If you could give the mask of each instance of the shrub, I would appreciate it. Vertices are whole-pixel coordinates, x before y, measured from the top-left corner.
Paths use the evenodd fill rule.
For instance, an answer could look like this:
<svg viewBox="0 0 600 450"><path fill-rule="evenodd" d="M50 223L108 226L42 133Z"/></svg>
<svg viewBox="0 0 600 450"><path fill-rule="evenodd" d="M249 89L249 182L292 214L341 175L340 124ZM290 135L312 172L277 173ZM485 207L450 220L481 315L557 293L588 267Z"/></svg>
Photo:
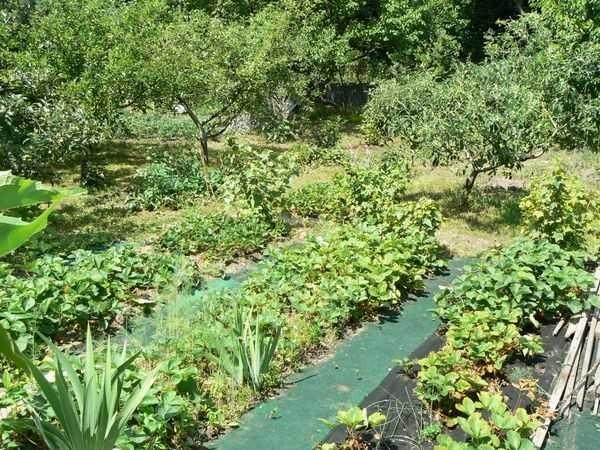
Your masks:
<svg viewBox="0 0 600 450"><path fill-rule="evenodd" d="M348 156L346 152L343 148L333 146L324 148L311 145L297 145L290 152L294 154L297 164L302 167L308 166L309 167L335 165L340 165L348 163Z"/></svg>
<svg viewBox="0 0 600 450"><path fill-rule="evenodd" d="M223 167L224 173L224 182L222 190L227 202L238 202L243 209L253 211L261 215L268 220L275 222L283 204L283 196L289 187L290 179L296 170L291 161L266 149L257 149L250 146L240 145L234 142L230 144L232 150L228 155Z"/></svg>
<svg viewBox="0 0 600 450"><path fill-rule="evenodd" d="M160 151L151 156L149 164L137 170L132 184L130 204L133 208L151 210L165 207L176 209L191 203L198 198L214 195L219 189L223 181L221 171L216 169L209 169L202 165L194 151L188 148L184 148L177 151L170 150Z"/></svg>
<svg viewBox="0 0 600 450"><path fill-rule="evenodd" d="M564 168L555 162L554 168L533 181L529 195L522 200L520 204L524 225L524 231L534 237L542 238L566 248L573 249L582 248L591 229L596 207L591 200L591 195L586 192L581 182L577 177L567 174Z"/></svg>
<svg viewBox="0 0 600 450"><path fill-rule="evenodd" d="M249 212L236 217L221 212L204 215L198 214L189 215L179 224L172 226L163 233L159 240L159 244L164 248L186 254L205 253L211 257L227 260L235 257L248 255L260 250L265 247L267 243L276 237L285 235L288 231L286 225L280 221L274 223L266 219L260 214Z"/></svg>
<svg viewBox="0 0 600 450"><path fill-rule="evenodd" d="M33 332L38 331L46 335L66 337L90 321L101 327L109 327L116 317L125 315L133 308L139 308L151 302L147 291L154 290L169 283L180 266L179 260L169 255L145 254L130 246L121 246L97 253L81 250L65 256L45 256L35 260L25 274L14 270L4 270L0 291L0 322L15 338L20 349L26 349L33 341ZM192 269L188 269L192 284L197 284L197 276Z"/></svg>
<svg viewBox="0 0 600 450"><path fill-rule="evenodd" d="M307 138L308 142L319 148L330 148L336 146L340 140L342 129L342 120L338 117L327 119L321 119L309 126Z"/></svg>
<svg viewBox="0 0 600 450"><path fill-rule="evenodd" d="M49 93L51 82L46 76L39 73L19 73L6 79L5 92L0 97L0 170L9 170L16 174L54 181L59 173L57 169L73 163L85 163L89 158L90 149L101 141L103 125L81 104L66 98L59 98Z"/></svg>
<svg viewBox="0 0 600 450"><path fill-rule="evenodd" d="M321 216L343 221L358 219L374 223L380 222L380 216L386 213L386 209L400 203L407 187L409 170L405 162L393 163L348 164L343 173L337 174L331 182L323 182L303 187L288 195L288 205L293 212L312 217Z"/></svg>

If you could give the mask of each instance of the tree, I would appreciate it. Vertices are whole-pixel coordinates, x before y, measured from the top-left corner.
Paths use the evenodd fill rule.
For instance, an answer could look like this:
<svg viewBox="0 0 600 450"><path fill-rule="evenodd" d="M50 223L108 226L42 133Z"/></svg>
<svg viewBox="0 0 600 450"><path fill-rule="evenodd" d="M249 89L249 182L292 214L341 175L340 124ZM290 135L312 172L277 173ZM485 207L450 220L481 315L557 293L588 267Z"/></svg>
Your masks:
<svg viewBox="0 0 600 450"><path fill-rule="evenodd" d="M291 87L295 78L291 75L286 32L290 25L289 16L274 10L268 10L251 19L248 23L228 22L212 17L201 11L192 11L188 13L174 12L165 4L153 3L147 8L140 8L137 3L124 8L121 27L127 31L112 53L107 77L120 91L118 95L132 105L141 109L151 106L169 108L179 103L196 127L201 160L208 163L208 142L224 133L235 118L244 112L251 111L281 84Z"/></svg>

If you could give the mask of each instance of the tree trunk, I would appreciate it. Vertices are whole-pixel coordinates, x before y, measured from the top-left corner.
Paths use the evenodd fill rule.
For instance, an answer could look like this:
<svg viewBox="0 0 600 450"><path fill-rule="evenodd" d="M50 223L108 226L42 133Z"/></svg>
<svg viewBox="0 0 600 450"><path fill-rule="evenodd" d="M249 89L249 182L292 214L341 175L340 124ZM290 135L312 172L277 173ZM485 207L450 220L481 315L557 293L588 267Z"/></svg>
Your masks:
<svg viewBox="0 0 600 450"><path fill-rule="evenodd" d="M209 162L208 147L208 138L205 132L203 130L202 133L200 137L199 138L201 150L200 155L200 159L203 165L207 166Z"/></svg>
<svg viewBox="0 0 600 450"><path fill-rule="evenodd" d="M480 173L480 172L474 169L473 169L465 181L464 186L464 200L465 204L467 204L471 192L473 188L477 178Z"/></svg>

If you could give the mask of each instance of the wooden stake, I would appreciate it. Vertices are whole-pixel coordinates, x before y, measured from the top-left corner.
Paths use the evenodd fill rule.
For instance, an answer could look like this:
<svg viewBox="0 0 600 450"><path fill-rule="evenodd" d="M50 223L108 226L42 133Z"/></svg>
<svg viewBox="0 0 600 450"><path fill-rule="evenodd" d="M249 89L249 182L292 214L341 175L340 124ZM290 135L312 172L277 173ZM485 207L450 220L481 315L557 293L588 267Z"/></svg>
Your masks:
<svg viewBox="0 0 600 450"><path fill-rule="evenodd" d="M568 405L566 409L566 414L570 415L570 405L572 402L574 391L574 387L577 379L577 375L579 371L579 367L581 358L582 349L580 345L576 353L575 361L574 361L572 369L569 376L564 395L564 401L568 402Z"/></svg>
<svg viewBox="0 0 600 450"><path fill-rule="evenodd" d="M560 372L549 400L549 412L554 415L562 397L577 354L579 349L588 318L585 314L580 319L576 329L575 335L571 343L564 363ZM547 418L542 426L536 430L532 438L533 444L540 449L544 443L551 422L551 418Z"/></svg>
<svg viewBox="0 0 600 450"><path fill-rule="evenodd" d="M563 320L562 318L556 326L553 332L553 336L559 335L558 334L563 326L564 326L565 322L564 318Z"/></svg>
<svg viewBox="0 0 600 450"><path fill-rule="evenodd" d="M592 354L594 346L596 328L598 320L597 311L593 311L593 315L590 324L589 330L585 344L585 348L583 356L583 360L580 372L583 376L579 378L579 383L583 385L576 393L577 397L577 405L580 410L582 410L586 392L588 377L588 372L592 358Z"/></svg>

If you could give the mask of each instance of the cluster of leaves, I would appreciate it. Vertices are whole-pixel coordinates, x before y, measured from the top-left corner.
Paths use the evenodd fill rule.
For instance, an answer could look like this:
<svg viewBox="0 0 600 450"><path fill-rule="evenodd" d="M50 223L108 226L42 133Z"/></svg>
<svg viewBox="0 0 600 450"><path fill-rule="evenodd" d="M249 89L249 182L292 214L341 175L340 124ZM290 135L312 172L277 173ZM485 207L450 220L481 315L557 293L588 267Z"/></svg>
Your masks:
<svg viewBox="0 0 600 450"><path fill-rule="evenodd" d="M486 378L500 372L508 358L518 353L528 356L543 351L538 338L522 334L523 327L539 325L539 321L553 318L560 314L577 312L589 306L592 300L586 295L593 278L584 268L583 255L571 252L546 241L519 238L510 246L504 249L492 250L483 255L479 262L465 269L465 273L455 281L451 287L441 292L436 298L438 315L449 323L445 346L439 351L433 352L420 361L421 369L418 375L417 394L424 401L432 402L446 410L450 410L456 401L480 391L487 384Z"/></svg>
<svg viewBox="0 0 600 450"><path fill-rule="evenodd" d="M127 137L132 138L159 138L163 140L188 139L194 138L197 132L192 122L185 116L180 114L153 112L147 112L143 114L125 113L121 116L120 125L123 129L122 133Z"/></svg>
<svg viewBox="0 0 600 450"><path fill-rule="evenodd" d="M266 149L259 149L246 145L241 145L230 141L231 152L227 155L223 165L224 180L222 190L225 200L230 203L236 203L243 209L258 213L268 220L275 221L282 209L284 193L289 189L291 176L296 173L297 168L292 159L283 156Z"/></svg>
<svg viewBox="0 0 600 450"><path fill-rule="evenodd" d="M533 416L528 414L524 408L518 408L513 412L509 410L501 394L484 392L478 394L478 401L475 402L469 398L465 398L455 408L466 417L460 417L455 420L467 436L467 442L458 442L448 435L442 435L438 437L438 444L435 450L469 450L484 449L532 450L536 448L530 440L530 435L542 424Z"/></svg>
<svg viewBox="0 0 600 450"><path fill-rule="evenodd" d="M521 200L520 205L524 224L524 231L534 237L545 239L562 247L573 249L580 249L586 246L586 240L593 232L592 228L599 209L591 194L587 192L579 178L568 174L557 162L552 169L534 181L529 195Z"/></svg>
<svg viewBox="0 0 600 450"><path fill-rule="evenodd" d="M386 213L387 207L391 207L400 203L407 187L409 172L407 164L401 161L379 161L362 164L347 164L342 173L336 175L332 181L309 184L289 194L288 199L288 204L291 211L300 215L310 217L320 216L334 219L338 221L345 221L357 219L378 223L380 215Z"/></svg>
<svg viewBox="0 0 600 450"><path fill-rule="evenodd" d="M176 209L191 203L199 198L216 194L223 181L221 171L217 169L209 169L202 164L196 152L188 148L184 148L177 151L171 149L157 152L150 157L150 163L136 171L131 188L131 198L129 202L133 208L140 209L152 210L164 207Z"/></svg>
<svg viewBox="0 0 600 450"><path fill-rule="evenodd" d="M18 175L31 176L45 180L54 180L58 169L68 164L77 163L87 160L90 149L100 141L102 136L102 126L82 105L67 98L58 98L47 91L49 82L44 73L18 73L11 75L6 83L0 83L0 170L9 170Z"/></svg>
<svg viewBox="0 0 600 450"><path fill-rule="evenodd" d="M378 411L369 414L366 408L362 409L356 406L346 410L339 410L336 415L335 422L324 419L319 419L329 427L333 429L339 425L345 427L347 435L347 439L345 443L340 446L331 443L327 444L323 444L320 448L322 450L351 450L360 448L364 448L361 434L369 430L376 430L386 423L386 417L382 412Z"/></svg>
<svg viewBox="0 0 600 450"><path fill-rule="evenodd" d="M343 148L334 146L330 147L322 148L310 145L296 145L291 151L294 155L295 161L300 167L333 166L342 165L349 162L347 153Z"/></svg>
<svg viewBox="0 0 600 450"><path fill-rule="evenodd" d="M199 214L195 213L186 217L182 222L169 228L163 233L158 242L164 248L186 254L193 254L204 253L210 257L228 260L235 257L248 255L263 249L267 243L277 237L284 236L288 231L286 224L281 221L274 223L265 219L262 215L252 212L244 213L237 216L232 216L224 212L206 214Z"/></svg>
<svg viewBox="0 0 600 450"><path fill-rule="evenodd" d="M560 314L576 313L589 306L586 292L593 282L592 277L584 268L584 254L571 252L549 242L519 237L513 244L503 249L494 249L484 254L478 262L467 268L450 289L442 291L436 299L438 306L437 311L442 319L453 322L468 311L488 311L500 318L516 316L517 323L522 327L529 323L537 325L540 319L550 319Z"/></svg>
<svg viewBox="0 0 600 450"><path fill-rule="evenodd" d="M81 250L65 256L44 256L34 261L29 268L12 268L5 264L0 269L2 281L0 289L0 322L15 338L20 350L31 346L36 331L52 337L65 336L77 329L81 330L89 321L102 328L110 326L116 317L127 315L132 308L140 308L152 302L148 293L171 282L175 272L181 270L178 258L165 254L143 253L131 246L120 246L97 253ZM197 276L191 269L187 269L192 283L198 284Z"/></svg>

